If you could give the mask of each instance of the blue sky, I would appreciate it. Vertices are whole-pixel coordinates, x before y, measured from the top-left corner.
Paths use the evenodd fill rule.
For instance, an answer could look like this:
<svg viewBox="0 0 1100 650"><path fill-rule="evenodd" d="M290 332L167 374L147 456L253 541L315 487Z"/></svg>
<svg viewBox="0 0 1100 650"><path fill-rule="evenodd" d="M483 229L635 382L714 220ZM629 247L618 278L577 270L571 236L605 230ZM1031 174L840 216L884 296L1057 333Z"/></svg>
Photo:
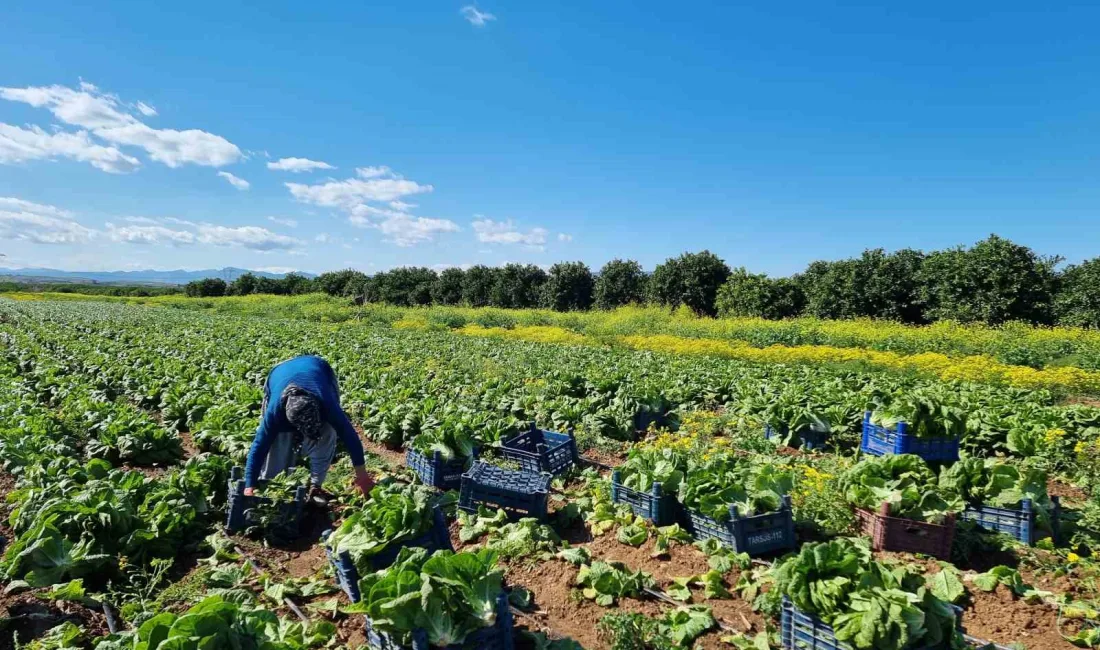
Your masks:
<svg viewBox="0 0 1100 650"><path fill-rule="evenodd" d="M50 266L68 269L201 268L227 266L318 271L351 266L369 271L410 264L432 266L582 260L596 267L614 257L636 258L647 268L685 250L712 249L731 264L774 274L798 272L809 260L849 257L868 247L929 249L973 242L993 231L1072 262L1100 255L1100 42L1100 6L978 2L876 7L822 3L788 3L456 2L190 3L108 2L57 7L16 0L5 3L0 30L0 249L0 266Z"/></svg>

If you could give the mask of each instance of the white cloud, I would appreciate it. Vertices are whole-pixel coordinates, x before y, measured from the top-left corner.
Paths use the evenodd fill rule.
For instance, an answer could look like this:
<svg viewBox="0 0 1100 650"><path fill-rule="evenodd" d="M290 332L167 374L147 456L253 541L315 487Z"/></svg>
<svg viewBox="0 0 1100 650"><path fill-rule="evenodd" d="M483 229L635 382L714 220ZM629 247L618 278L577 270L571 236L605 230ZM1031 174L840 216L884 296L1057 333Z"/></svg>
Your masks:
<svg viewBox="0 0 1100 650"><path fill-rule="evenodd" d="M381 221L369 223L369 227L380 230L387 240L401 247L407 247L433 240L438 233L455 232L459 230L458 225L451 220L420 217L404 214L394 215Z"/></svg>
<svg viewBox="0 0 1100 650"><path fill-rule="evenodd" d="M168 245L175 246L192 245L196 243L198 238L193 232L182 230L174 230L161 225L149 225L116 227L113 223L107 223L107 235L113 241L123 243L142 245Z"/></svg>
<svg viewBox="0 0 1100 650"><path fill-rule="evenodd" d="M437 272L441 272L453 268L457 268L464 271L468 270L474 265L470 263L456 264L447 264L443 263L433 265L429 267Z"/></svg>
<svg viewBox="0 0 1100 650"><path fill-rule="evenodd" d="M42 244L75 244L84 243L95 237L95 231L85 227L73 220L70 213L54 206L35 203L12 197L0 197L0 238Z"/></svg>
<svg viewBox="0 0 1100 650"><path fill-rule="evenodd" d="M295 173L306 172L319 169L328 170L335 169L335 167L325 162L312 160L304 158L289 157L287 158L282 158L274 162L268 162L266 166L268 169L280 171L287 171Z"/></svg>
<svg viewBox="0 0 1100 650"><path fill-rule="evenodd" d="M227 246L240 247L263 252L278 250L291 250L298 247L299 241L293 238L275 233L262 227L252 226L231 227L209 224L200 224L198 228L198 239L200 243L218 246Z"/></svg>
<svg viewBox="0 0 1100 650"><path fill-rule="evenodd" d="M573 237L571 234L563 233L559 233L557 236L558 241L567 243L573 241Z"/></svg>
<svg viewBox="0 0 1100 650"><path fill-rule="evenodd" d="M414 181L398 178L381 178L359 179L352 178L341 181L332 180L321 184L310 185L295 183L284 183L298 201L326 207L335 207L349 209L366 201L389 202L405 196L433 191L432 185L420 185Z"/></svg>
<svg viewBox="0 0 1100 650"><path fill-rule="evenodd" d="M136 107L141 114L148 117L156 116L158 113L154 107L143 102L138 101Z"/></svg>
<svg viewBox="0 0 1100 650"><path fill-rule="evenodd" d="M341 209L347 214L349 222L359 227L375 229L382 232L386 241L405 247L434 240L437 234L461 230L459 226L451 220L416 216L407 211L415 205L399 200L405 197L433 191L433 187L403 178L384 166L356 168L357 177L314 184L286 183L287 188L298 201L315 205Z"/></svg>
<svg viewBox="0 0 1100 650"><path fill-rule="evenodd" d="M93 142L86 131L48 133L39 127L31 126L27 129L0 122L0 164L16 164L33 160L50 160L60 157L82 162L86 162L103 171L113 173L126 173L137 169L141 164L137 158L125 154L115 147L105 146Z"/></svg>
<svg viewBox="0 0 1100 650"><path fill-rule="evenodd" d="M238 177L231 173L224 171L220 171L216 174L228 181L232 186L241 191L248 190L250 187L250 182Z"/></svg>
<svg viewBox="0 0 1100 650"><path fill-rule="evenodd" d="M369 166L356 168L356 174L361 178L368 179L382 177L400 177L394 174L388 166Z"/></svg>
<svg viewBox="0 0 1100 650"><path fill-rule="evenodd" d="M327 233L322 232L316 235L314 239L316 242L324 244L334 242L333 238Z"/></svg>
<svg viewBox="0 0 1100 650"><path fill-rule="evenodd" d="M267 219L272 222L286 227L296 228L298 225L298 221L294 219L288 218L283 218L272 216L268 216Z"/></svg>
<svg viewBox="0 0 1100 650"><path fill-rule="evenodd" d="M300 270L294 267L280 266L266 266L262 267L256 267L254 270L262 272L285 275L291 273L296 273Z"/></svg>
<svg viewBox="0 0 1100 650"><path fill-rule="evenodd" d="M38 108L45 108L64 123L87 130L97 137L113 145L138 147L144 149L151 158L173 168L186 164L220 167L240 160L244 155L237 146L220 136L200 130L153 129L131 114L117 96L102 92L92 84L80 82L79 90L60 85L20 88L0 87L0 98L25 103ZM143 114L148 115L139 105L138 110Z"/></svg>
<svg viewBox="0 0 1100 650"><path fill-rule="evenodd" d="M471 24L477 27L483 27L490 21L496 20L496 16L490 13L480 11L473 5L467 5L461 8L461 13L466 20Z"/></svg>
<svg viewBox="0 0 1100 650"><path fill-rule="evenodd" d="M525 233L517 229L514 223L510 220L498 222L487 218L478 218L471 223L476 234L478 241L485 243L504 244L519 244L533 248L541 249L546 243L549 232L546 228L536 227Z"/></svg>

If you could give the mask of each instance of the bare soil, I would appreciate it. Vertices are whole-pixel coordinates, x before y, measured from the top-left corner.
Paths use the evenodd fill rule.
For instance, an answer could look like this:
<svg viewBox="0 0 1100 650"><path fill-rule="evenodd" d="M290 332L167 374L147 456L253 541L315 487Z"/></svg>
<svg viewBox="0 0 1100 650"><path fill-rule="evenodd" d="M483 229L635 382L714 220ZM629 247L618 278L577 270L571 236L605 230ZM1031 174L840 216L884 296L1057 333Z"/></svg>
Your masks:
<svg viewBox="0 0 1100 650"><path fill-rule="evenodd" d="M1080 503L1088 500L1088 494L1081 488L1054 478L1048 480L1047 487L1048 495L1060 497L1063 501L1063 505L1075 503Z"/></svg>
<svg viewBox="0 0 1100 650"><path fill-rule="evenodd" d="M582 546L586 546L594 558L621 562L632 570L642 570L652 574L661 586L671 582L672 578L692 576L707 572L709 568L706 557L701 551L690 545L673 545L668 556L661 558L650 557L655 543L652 538L637 548L618 542L613 533L607 533Z"/></svg>
<svg viewBox="0 0 1100 650"><path fill-rule="evenodd" d="M1045 650L1076 647L1063 639L1058 627L1058 611L1052 606L1044 604L1031 605L1018 598L1005 585L998 585L997 590L988 593L971 589L971 604L964 611L963 624L968 634L978 638L1004 645L1019 643L1026 647ZM1067 624L1065 633L1072 633L1076 630Z"/></svg>
<svg viewBox="0 0 1100 650"><path fill-rule="evenodd" d="M597 633L597 624L603 616L614 611L643 613L648 616L660 616L662 609L656 602L626 598L619 601L616 608L604 608L576 594L572 584L577 572L577 568L559 559L535 564L514 564L507 567L507 580L509 584L523 586L533 594L535 606L528 616L538 623L560 634L568 635L590 650L610 647ZM521 618L520 623L528 623Z"/></svg>

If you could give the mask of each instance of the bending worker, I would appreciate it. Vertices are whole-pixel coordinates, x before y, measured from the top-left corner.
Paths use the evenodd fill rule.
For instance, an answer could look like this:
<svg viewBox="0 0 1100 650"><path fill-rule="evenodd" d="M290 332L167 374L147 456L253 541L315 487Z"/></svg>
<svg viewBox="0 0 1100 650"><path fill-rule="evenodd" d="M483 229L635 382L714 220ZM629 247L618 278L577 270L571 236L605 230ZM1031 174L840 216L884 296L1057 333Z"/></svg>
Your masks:
<svg viewBox="0 0 1100 650"><path fill-rule="evenodd" d="M375 483L366 470L362 444L348 417L341 407L337 379L329 363L318 356L300 356L281 363L272 369L265 383L261 421L249 452L245 469L245 494L251 496L258 480L268 480L295 467L299 453L309 458L311 482L310 499L325 504L330 496L321 488L333 460L338 438L348 452L355 469L355 483L366 496Z"/></svg>

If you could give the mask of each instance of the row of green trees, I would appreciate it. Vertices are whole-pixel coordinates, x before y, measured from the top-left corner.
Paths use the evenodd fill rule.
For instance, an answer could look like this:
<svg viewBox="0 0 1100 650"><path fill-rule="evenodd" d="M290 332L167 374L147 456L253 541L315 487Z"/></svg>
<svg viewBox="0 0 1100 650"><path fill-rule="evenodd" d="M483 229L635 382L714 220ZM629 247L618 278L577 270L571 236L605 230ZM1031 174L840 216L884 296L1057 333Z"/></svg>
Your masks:
<svg viewBox="0 0 1100 650"><path fill-rule="evenodd" d="M465 270L453 268L439 272L424 267L404 267L372 275L353 270L326 273L312 279L293 274L277 280L247 274L228 284L212 278L187 285L187 295L300 294L314 291L401 306L458 305L521 308L541 307L562 311L614 308L629 304L648 303L672 307L684 305L701 315L752 316L774 319L805 315L836 319L868 317L920 324L943 319L994 324L1010 321L1100 327L1100 257L1059 271L1060 258L1041 257L1030 249L994 235L968 248L961 247L927 253L909 249L888 253L881 249L867 250L859 257L836 261L816 261L795 276L775 278L731 267L711 252L687 253L667 260L647 275L636 261L615 259L595 273L583 262L562 262L546 270L533 265L510 264L502 267L475 266Z"/></svg>

